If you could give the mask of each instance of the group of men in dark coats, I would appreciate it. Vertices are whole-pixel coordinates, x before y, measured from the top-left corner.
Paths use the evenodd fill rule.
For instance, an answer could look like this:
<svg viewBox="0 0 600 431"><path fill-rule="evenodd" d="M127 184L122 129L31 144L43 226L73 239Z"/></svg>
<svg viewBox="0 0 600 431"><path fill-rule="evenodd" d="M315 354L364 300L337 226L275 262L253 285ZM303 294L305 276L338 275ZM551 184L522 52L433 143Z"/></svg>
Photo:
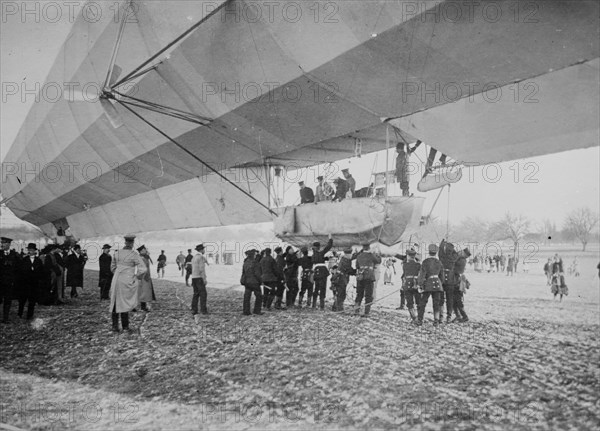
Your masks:
<svg viewBox="0 0 600 431"><path fill-rule="evenodd" d="M40 251L38 257L38 249L36 243L29 243L27 247L27 254L22 256L10 248L13 239L6 237L1 237L2 251L0 265L2 269L0 294L3 304L3 313L2 322L8 323L12 300L18 300L18 316L22 318L26 304L27 308L26 318L30 321L33 317L36 303L47 305L59 305L64 303L64 275L66 271L66 286L71 286L71 297L77 297L77 287L83 287L83 269L87 260L86 253L82 251L80 245L73 245L71 253L67 253L62 247L56 244L49 244Z"/></svg>
<svg viewBox="0 0 600 431"><path fill-rule="evenodd" d="M435 244L428 245L428 257L420 264L415 259L416 253L414 249L409 250L403 264L403 280L402 289L405 293L408 310L414 323L421 325L423 321L426 306L430 296L433 303L434 325L439 325L443 319L443 306L446 302L447 318L447 323L454 322L465 322L469 320L464 308L464 291L469 288L469 283L464 275L467 259L471 254L467 247L458 253L452 244L443 239L439 247ZM415 313L415 304L419 310Z"/></svg>
<svg viewBox="0 0 600 431"><path fill-rule="evenodd" d="M357 275L357 294L355 302L355 312L359 313L362 300L365 299L365 315L369 314L373 297L375 277L375 265L381 263L381 257L371 252L367 243L361 252L355 253L350 249L345 250L337 265L333 265L330 272L325 255L333 247L333 241L330 237L324 249L319 242L312 243L312 255L309 256L308 247L300 248L301 257L289 245L284 252L280 246L274 249L276 256L272 257L272 250L268 247L260 253L255 249L247 251L240 282L245 288L243 307L243 314L251 315L251 296L255 295L254 314L262 314L262 306L270 310L273 305L277 309L283 308L283 294L287 291L285 304L288 308L295 306L297 297L299 308L303 305L304 294L307 294L306 306L316 308L318 303L320 309L324 310L328 276L332 274L331 287L334 293L334 311L343 311L343 305L346 298L346 289L351 275ZM356 269L352 265L352 260L356 260ZM301 289L297 283L300 275Z"/></svg>

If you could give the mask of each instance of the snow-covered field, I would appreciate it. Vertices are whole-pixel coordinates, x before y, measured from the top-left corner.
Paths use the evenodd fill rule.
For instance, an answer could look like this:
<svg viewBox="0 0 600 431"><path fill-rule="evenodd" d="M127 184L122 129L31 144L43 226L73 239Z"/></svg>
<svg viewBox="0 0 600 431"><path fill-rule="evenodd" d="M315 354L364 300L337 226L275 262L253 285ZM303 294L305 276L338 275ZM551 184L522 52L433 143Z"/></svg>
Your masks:
<svg viewBox="0 0 600 431"><path fill-rule="evenodd" d="M411 327L406 310L397 310L399 279L391 286L378 285L378 301L369 319L308 309L269 312L262 316L241 316L240 265L211 265L208 270L210 316L194 321L189 310L191 288L185 286L175 264L167 265L167 278L155 281L158 299L150 313L132 313L132 325L140 333L112 335L107 303L98 301L97 272L87 271L84 294L64 307L39 307L32 327L17 319L14 303L12 323L1 327L0 372L0 422L25 429L349 429L361 428L406 429L592 429L600 425L598 328L600 286L596 266L599 260L597 247L583 254L575 248L559 250L568 265L577 254L581 277L567 277L570 293L561 303L553 300L541 270L544 260L557 250L545 249L527 274L467 273L473 285L465 300L471 322L432 327L430 304L423 328Z"/></svg>

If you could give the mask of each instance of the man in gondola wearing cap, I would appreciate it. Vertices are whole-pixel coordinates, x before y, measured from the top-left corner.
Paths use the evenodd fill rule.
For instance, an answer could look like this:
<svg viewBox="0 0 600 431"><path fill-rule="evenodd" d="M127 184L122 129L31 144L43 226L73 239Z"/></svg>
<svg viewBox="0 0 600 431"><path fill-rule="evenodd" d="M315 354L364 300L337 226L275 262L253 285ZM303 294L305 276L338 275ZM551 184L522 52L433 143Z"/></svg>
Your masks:
<svg viewBox="0 0 600 431"><path fill-rule="evenodd" d="M35 305L44 281L45 273L43 262L37 255L37 247L35 243L29 243L27 247L27 255L21 261L18 293L17 294L19 304L18 309L18 316L22 317L26 303L28 304L27 315L27 320L33 319Z"/></svg>
<svg viewBox="0 0 600 431"><path fill-rule="evenodd" d="M319 242L313 242L313 253L312 257L314 286L312 308L316 308L316 302L318 296L320 299L320 308L324 311L327 283L327 279L329 275L329 271L325 261L325 254L333 247L333 241L330 233L327 245L321 251Z"/></svg>
<svg viewBox="0 0 600 431"><path fill-rule="evenodd" d="M110 254L111 246L108 244L104 244L102 248L102 252L99 258L99 277L100 299L103 300L108 300L113 275L111 270L111 266L112 258Z"/></svg>
<svg viewBox="0 0 600 431"><path fill-rule="evenodd" d="M413 323L417 323L417 314L415 309L415 305L418 307L421 297L420 293L418 291L418 278L421 267L421 264L416 261L416 251L411 248L407 253L406 259L403 263L402 290L405 294L406 304Z"/></svg>
<svg viewBox="0 0 600 431"><path fill-rule="evenodd" d="M3 314L2 323L8 323L12 299L15 297L15 291L18 279L21 258L16 251L10 249L12 239L7 237L1 237L1 246L2 250L0 256L0 266L1 270L0 279L0 299L2 299L3 307Z"/></svg>
<svg viewBox="0 0 600 431"><path fill-rule="evenodd" d="M207 283L206 270L206 266L208 263L204 253L205 248L203 244L198 244L194 249L198 252L193 258L191 265L192 269L191 273L193 292L191 307L193 316L198 315L198 301L200 301L200 313L206 315L208 314L207 305L207 291L206 287Z"/></svg>
<svg viewBox="0 0 600 431"><path fill-rule="evenodd" d="M398 143L396 147L397 152L396 163L396 177L402 191L402 196L409 196L409 160L410 156L420 145L422 141L417 141L412 149L407 143L405 152L405 143Z"/></svg>
<svg viewBox="0 0 600 431"><path fill-rule="evenodd" d="M314 193L313 190L305 185L304 181L301 181L297 184L299 184L300 190L299 189L300 197L300 204L313 203L315 199Z"/></svg>
<svg viewBox="0 0 600 431"><path fill-rule="evenodd" d="M356 267L357 295L355 301L355 313L359 315L361 303L364 296L365 302L365 312L363 316L366 317L369 315L373 299L374 284L376 281L375 269L376 265L380 264L382 260L380 255L373 253L370 249L370 244L364 242L362 250L356 255Z"/></svg>
<svg viewBox="0 0 600 431"><path fill-rule="evenodd" d="M439 247L435 244L430 244L428 248L429 257L425 259L422 263L419 274L418 279L419 290L422 295L421 300L418 306L418 317L417 324L421 326L423 319L425 310L429 297L432 296L434 315L434 325L436 326L441 322L440 307L441 297L443 290L441 279L443 275L443 267L441 262L436 257Z"/></svg>
<svg viewBox="0 0 600 431"><path fill-rule="evenodd" d="M346 197L349 198L355 197L356 187L356 182L352 175L349 173L349 169L347 168L342 170L342 173L348 186L348 193Z"/></svg>

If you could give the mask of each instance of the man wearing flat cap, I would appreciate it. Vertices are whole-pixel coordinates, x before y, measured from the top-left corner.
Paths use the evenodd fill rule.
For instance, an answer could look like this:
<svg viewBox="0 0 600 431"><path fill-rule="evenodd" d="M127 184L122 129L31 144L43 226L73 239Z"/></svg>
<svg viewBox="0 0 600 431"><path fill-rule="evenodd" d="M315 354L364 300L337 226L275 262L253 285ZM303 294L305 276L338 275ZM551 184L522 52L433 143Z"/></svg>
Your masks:
<svg viewBox="0 0 600 431"><path fill-rule="evenodd" d="M430 244L428 248L429 257L423 260L419 274L418 283L422 296L421 300L418 306L418 319L417 324L421 326L423 319L425 310L429 297L432 296L434 316L434 327L441 323L440 307L441 302L440 298L443 292L441 277L443 276L443 267L441 262L436 257L439 247L435 244Z"/></svg>
<svg viewBox="0 0 600 431"><path fill-rule="evenodd" d="M112 330L119 333L119 315L121 319L122 329L129 332L129 317L128 312L137 307L139 299L138 294L138 290L139 280L143 277L147 270L144 261L134 247L135 235L128 235L124 237L125 243L122 249L117 250L114 254L111 264L111 269L113 276L110 292L110 304L109 308L112 318Z"/></svg>
<svg viewBox="0 0 600 431"><path fill-rule="evenodd" d="M297 184L299 184L300 190L299 189L300 197L300 204L313 203L315 199L314 193L312 189L313 188L307 187L304 183L304 181L301 181Z"/></svg>
<svg viewBox="0 0 600 431"><path fill-rule="evenodd" d="M198 253L194 256L191 264L192 268L191 276L192 280L193 294L191 306L193 316L198 315L198 301L200 301L200 313L204 315L208 315L207 304L207 291L206 287L207 283L206 270L207 260L204 255L205 248L203 244L199 244L194 248Z"/></svg>
<svg viewBox="0 0 600 431"><path fill-rule="evenodd" d="M109 298L110 287L112 282L113 275L111 270L111 266L112 258L110 254L111 248L110 244L104 244L102 248L102 252L99 258L99 277L100 299L103 300L108 300Z"/></svg>
<svg viewBox="0 0 600 431"><path fill-rule="evenodd" d="M2 299L3 307L3 314L2 323L8 323L12 299L14 298L16 293L15 291L18 278L21 258L15 250L10 249L12 239L7 237L1 237L1 243L0 266L1 271L0 278L0 299Z"/></svg>
<svg viewBox="0 0 600 431"><path fill-rule="evenodd" d="M19 286L17 294L19 304L18 309L18 316L22 318L26 302L28 306L27 313L27 320L33 319L35 305L41 290L45 275L44 266L42 261L37 255L37 247L35 243L29 243L27 247L27 255L21 260L21 264L19 282Z"/></svg>

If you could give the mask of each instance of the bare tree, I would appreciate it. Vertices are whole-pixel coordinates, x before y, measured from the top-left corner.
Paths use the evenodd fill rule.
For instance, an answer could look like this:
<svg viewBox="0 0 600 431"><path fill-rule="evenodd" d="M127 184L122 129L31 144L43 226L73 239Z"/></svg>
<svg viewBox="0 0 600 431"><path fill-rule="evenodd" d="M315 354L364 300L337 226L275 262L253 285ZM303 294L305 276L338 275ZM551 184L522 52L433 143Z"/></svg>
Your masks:
<svg viewBox="0 0 600 431"><path fill-rule="evenodd" d="M579 208L569 213L565 221L564 228L582 242L583 247L583 251L585 251L591 234L591 232L598 223L599 219L598 214L592 211L587 207Z"/></svg>
<svg viewBox="0 0 600 431"><path fill-rule="evenodd" d="M518 244L529 231L530 220L523 215L514 215L508 212L504 216L504 218L498 222L492 227L491 231L497 239L511 239L513 242L513 252L517 255Z"/></svg>

